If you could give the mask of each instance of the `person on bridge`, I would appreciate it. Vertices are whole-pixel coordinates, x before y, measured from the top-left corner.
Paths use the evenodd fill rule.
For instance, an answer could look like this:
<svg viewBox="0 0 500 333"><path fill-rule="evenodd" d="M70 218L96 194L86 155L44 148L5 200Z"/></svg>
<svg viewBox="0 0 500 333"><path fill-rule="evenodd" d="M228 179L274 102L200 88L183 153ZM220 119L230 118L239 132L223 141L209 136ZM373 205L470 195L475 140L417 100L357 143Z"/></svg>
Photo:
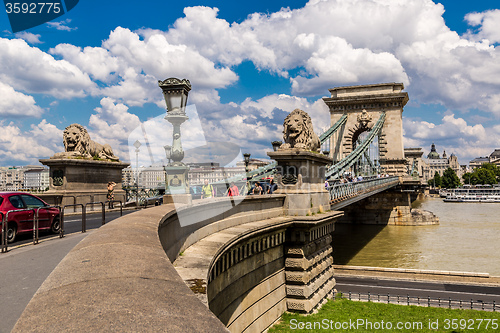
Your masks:
<svg viewBox="0 0 500 333"><path fill-rule="evenodd" d="M239 196L239 192L238 187L233 183L235 182L231 182L230 187L228 190L228 196Z"/></svg>
<svg viewBox="0 0 500 333"><path fill-rule="evenodd" d="M113 203L114 199L114 188L116 185L116 183L114 182L108 182L107 189L107 193L108 207L109 209L113 209L114 207Z"/></svg>
<svg viewBox="0 0 500 333"><path fill-rule="evenodd" d="M268 194L273 194L278 188L277 184L273 182L275 181L274 180L272 177L269 185Z"/></svg>
<svg viewBox="0 0 500 333"><path fill-rule="evenodd" d="M205 180L204 185L203 187L202 185L202 198L211 198L215 196L214 193L214 189L212 185L208 183L208 180Z"/></svg>
<svg viewBox="0 0 500 333"><path fill-rule="evenodd" d="M259 195L262 194L263 190L259 182L256 182L254 186L253 192L251 192L255 195Z"/></svg>

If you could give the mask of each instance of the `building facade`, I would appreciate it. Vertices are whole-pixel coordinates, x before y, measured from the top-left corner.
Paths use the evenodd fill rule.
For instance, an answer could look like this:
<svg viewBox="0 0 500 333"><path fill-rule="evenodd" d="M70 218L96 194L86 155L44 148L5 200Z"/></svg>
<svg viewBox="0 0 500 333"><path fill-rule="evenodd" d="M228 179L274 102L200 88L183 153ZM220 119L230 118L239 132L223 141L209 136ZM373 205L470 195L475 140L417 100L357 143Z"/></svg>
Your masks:
<svg viewBox="0 0 500 333"><path fill-rule="evenodd" d="M449 168L453 169L459 178L462 179L462 175L465 173L464 167L460 166L456 155L452 154L448 157L444 150L441 156L437 151L434 142L431 146L431 152L424 158L422 148L405 148L405 157L407 161L408 173L409 175L412 171L417 171L419 177L422 182L426 183L429 179L433 178L436 172L441 176L443 176L445 170Z"/></svg>
<svg viewBox="0 0 500 333"><path fill-rule="evenodd" d="M496 164L494 165L500 166L500 149L495 149L489 156L483 157L478 157L474 159L469 162L469 166L473 169L480 167L482 164L489 163Z"/></svg>
<svg viewBox="0 0 500 333"><path fill-rule="evenodd" d="M17 191L24 190L45 191L49 185L49 170L41 166L27 165L29 166L11 167L0 167L0 191Z"/></svg>
<svg viewBox="0 0 500 333"><path fill-rule="evenodd" d="M32 168L34 169L29 169L24 172L24 184L23 188L27 190L38 191L44 191L48 189L50 180L49 175L49 168Z"/></svg>

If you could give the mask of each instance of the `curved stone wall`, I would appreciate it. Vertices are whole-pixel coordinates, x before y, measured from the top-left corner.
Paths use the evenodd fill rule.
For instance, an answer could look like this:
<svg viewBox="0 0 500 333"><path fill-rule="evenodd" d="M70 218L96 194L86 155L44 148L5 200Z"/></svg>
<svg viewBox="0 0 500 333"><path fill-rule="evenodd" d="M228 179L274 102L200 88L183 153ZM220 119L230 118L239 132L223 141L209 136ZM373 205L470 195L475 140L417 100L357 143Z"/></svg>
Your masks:
<svg viewBox="0 0 500 333"><path fill-rule="evenodd" d="M191 205L178 207L176 211L172 211L163 218L159 226L158 232L160 240L169 258L172 262L176 259L178 255L188 247L201 239L218 231L231 227L245 223L262 220L283 215L283 206L286 195L264 195L262 196L249 196L236 200L230 197L201 200L195 202Z"/></svg>
<svg viewBox="0 0 500 333"><path fill-rule="evenodd" d="M220 332L227 331L224 325L203 305L186 285L166 256L158 237L158 226L164 217L173 213L174 205L162 205L126 215L107 224L91 233L68 254L49 276L36 293L17 322L12 332L97 332L101 331L138 332Z"/></svg>
<svg viewBox="0 0 500 333"><path fill-rule="evenodd" d="M332 292L334 281L331 270L322 268L328 257L319 256L328 245L328 235L333 229L333 222L341 213L333 212L307 217L284 216L285 195L262 195L243 199L225 198L198 201L191 205L179 207L169 204L147 209L121 217L92 232L65 257L42 285L28 305L12 332L39 331L139 331L218 332L227 331L226 325L232 332L263 331L279 318L284 311L299 304L298 311L308 312L317 307ZM198 275L198 280L205 280L206 294L201 301L186 285L185 272ZM289 257L304 263L299 268L286 264ZM292 291L311 289L311 293L297 295ZM293 278L297 274L304 278L298 280ZM189 262L190 254L196 261Z"/></svg>

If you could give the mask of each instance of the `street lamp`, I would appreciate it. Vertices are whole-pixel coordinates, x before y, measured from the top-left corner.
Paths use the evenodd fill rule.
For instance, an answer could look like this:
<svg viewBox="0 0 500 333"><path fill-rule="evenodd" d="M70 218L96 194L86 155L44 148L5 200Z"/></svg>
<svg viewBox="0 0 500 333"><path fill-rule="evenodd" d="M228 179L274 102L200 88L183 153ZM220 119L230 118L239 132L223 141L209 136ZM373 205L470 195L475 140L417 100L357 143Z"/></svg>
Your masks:
<svg viewBox="0 0 500 333"><path fill-rule="evenodd" d="M279 147L282 145L282 141L272 141L272 144L271 142L273 149L273 151L278 151Z"/></svg>
<svg viewBox="0 0 500 333"><path fill-rule="evenodd" d="M188 79L184 79L170 78L163 81L158 81L159 87L162 89L167 106L167 114L164 118L173 125L173 143L172 143L170 155L174 165L183 166L182 160L184 156L181 143L181 135L180 128L181 124L187 120L188 118L185 112L185 108L187 103L188 94L191 89L191 85Z"/></svg>
<svg viewBox="0 0 500 333"><path fill-rule="evenodd" d="M139 191L138 187L139 183L138 179L139 175L138 162L138 158L139 148L141 145L141 143L137 140L136 140L133 145L136 149L135 148L136 156L136 175L135 179L136 195L136 206L138 206L138 195Z"/></svg>
<svg viewBox="0 0 500 333"><path fill-rule="evenodd" d="M244 156L245 168L245 172L248 173L248 167L250 160L250 158L251 154L249 153L244 153L243 156Z"/></svg>
<svg viewBox="0 0 500 333"><path fill-rule="evenodd" d="M173 139L172 146L165 146L165 152L168 160L168 164L165 168L166 176L166 188L170 194L185 194L189 193L188 180L188 167L181 161L184 157L184 152L182 148L180 125L189 119L185 111L189 91L191 90L191 86L190 81L186 79L169 78L162 81L158 81L158 85L162 90L167 106L167 114L164 119L171 123L173 127Z"/></svg>
<svg viewBox="0 0 500 333"><path fill-rule="evenodd" d="M136 188L138 188L138 177L139 173L138 164L138 154L140 150L139 149L141 145L141 144L137 139L136 142L133 144L136 149L135 148L136 156Z"/></svg>

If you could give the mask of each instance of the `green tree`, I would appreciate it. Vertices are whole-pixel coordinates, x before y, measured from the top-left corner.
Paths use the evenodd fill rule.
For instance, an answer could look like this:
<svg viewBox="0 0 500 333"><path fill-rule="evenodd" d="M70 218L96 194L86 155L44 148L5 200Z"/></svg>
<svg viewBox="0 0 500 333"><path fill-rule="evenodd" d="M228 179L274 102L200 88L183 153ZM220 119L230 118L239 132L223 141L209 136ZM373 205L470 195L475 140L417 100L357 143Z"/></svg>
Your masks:
<svg viewBox="0 0 500 333"><path fill-rule="evenodd" d="M495 184L497 183L495 175L493 171L485 168L478 168L475 172L477 171L477 176L478 184Z"/></svg>
<svg viewBox="0 0 500 333"><path fill-rule="evenodd" d="M442 181L441 177L437 171L436 170L434 177L428 180L428 185L435 187L441 187L442 185Z"/></svg>
<svg viewBox="0 0 500 333"><path fill-rule="evenodd" d="M461 186L460 180L457 175L455 171L449 167L444 171L443 176L441 179L442 183L443 188L456 188L460 186Z"/></svg>
<svg viewBox="0 0 500 333"><path fill-rule="evenodd" d="M477 168L471 173L467 173L463 175L463 179L465 184L477 185L478 184L495 184L500 182L500 168L494 164L488 163L484 163L481 167Z"/></svg>
<svg viewBox="0 0 500 333"><path fill-rule="evenodd" d="M496 180L495 184L496 183L500 182L500 167L496 166L495 164L489 163L484 163L481 168L491 171L494 176Z"/></svg>

